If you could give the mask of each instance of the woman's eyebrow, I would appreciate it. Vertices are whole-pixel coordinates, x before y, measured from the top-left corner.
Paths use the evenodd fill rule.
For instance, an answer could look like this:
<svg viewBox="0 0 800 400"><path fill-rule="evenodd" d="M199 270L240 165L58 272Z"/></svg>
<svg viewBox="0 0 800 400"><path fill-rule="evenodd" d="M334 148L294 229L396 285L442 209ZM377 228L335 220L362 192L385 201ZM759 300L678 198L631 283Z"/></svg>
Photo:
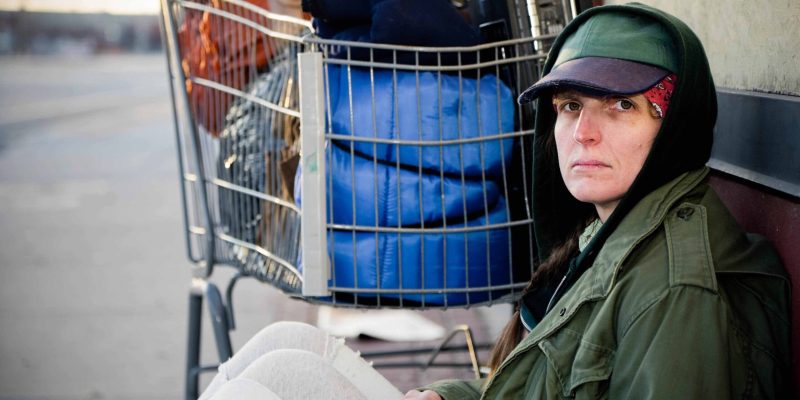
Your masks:
<svg viewBox="0 0 800 400"><path fill-rule="evenodd" d="M612 94L604 96L604 99L609 100L627 99L635 103L638 97L638 94L629 95L617 94Z"/></svg>
<svg viewBox="0 0 800 400"><path fill-rule="evenodd" d="M626 95L614 94L604 96L604 100L613 100L626 99L637 105L641 105L650 104L644 96L640 94Z"/></svg>
<svg viewBox="0 0 800 400"><path fill-rule="evenodd" d="M567 100L576 99L577 97L576 92L572 91L560 91L562 92L557 92L553 94L552 99L555 100Z"/></svg>

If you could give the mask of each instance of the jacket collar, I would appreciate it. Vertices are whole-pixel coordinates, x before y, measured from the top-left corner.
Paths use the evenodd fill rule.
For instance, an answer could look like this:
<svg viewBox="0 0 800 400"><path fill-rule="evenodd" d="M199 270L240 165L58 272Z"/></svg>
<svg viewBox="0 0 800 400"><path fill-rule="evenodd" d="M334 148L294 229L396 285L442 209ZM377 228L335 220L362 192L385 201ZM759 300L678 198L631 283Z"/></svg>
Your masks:
<svg viewBox="0 0 800 400"><path fill-rule="evenodd" d="M610 236L598 255L590 270L595 279L596 287L592 292L606 295L610 290L620 266L637 244L654 231L663 223L667 213L676 203L705 179L709 171L707 167L684 173L647 195L634 207Z"/></svg>

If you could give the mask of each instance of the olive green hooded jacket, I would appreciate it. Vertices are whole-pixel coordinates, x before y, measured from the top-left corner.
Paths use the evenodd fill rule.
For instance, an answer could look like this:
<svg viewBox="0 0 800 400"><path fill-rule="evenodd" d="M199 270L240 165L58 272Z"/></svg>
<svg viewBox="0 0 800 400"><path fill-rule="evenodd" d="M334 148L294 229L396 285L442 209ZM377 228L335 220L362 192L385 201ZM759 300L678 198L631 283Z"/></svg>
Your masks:
<svg viewBox="0 0 800 400"><path fill-rule="evenodd" d="M789 282L775 253L763 239L743 233L706 181L707 168L683 174L639 201L610 236L590 267L501 365L488 382L441 381L427 387L439 393L445 400L468 399L545 399L568 398L690 399L789 398L790 370Z"/></svg>
<svg viewBox="0 0 800 400"><path fill-rule="evenodd" d="M446 399L517 399L590 398L673 399L790 398L790 355L789 280L773 248L761 238L744 233L708 184L705 164L709 158L716 115L716 94L702 45L688 27L676 18L649 7L635 5L595 7L578 16L555 41L543 72L548 73L566 36L596 13L622 13L658 20L672 34L679 59L678 81L665 120L642 169L630 189L587 247L563 268L569 288L548 312L533 310L539 323L486 381L441 381L428 386ZM562 182L546 136L551 133L555 117L547 99L544 107L538 107L534 153L533 207L537 249L542 259L594 210L571 197ZM542 287L528 299L548 299L553 287Z"/></svg>

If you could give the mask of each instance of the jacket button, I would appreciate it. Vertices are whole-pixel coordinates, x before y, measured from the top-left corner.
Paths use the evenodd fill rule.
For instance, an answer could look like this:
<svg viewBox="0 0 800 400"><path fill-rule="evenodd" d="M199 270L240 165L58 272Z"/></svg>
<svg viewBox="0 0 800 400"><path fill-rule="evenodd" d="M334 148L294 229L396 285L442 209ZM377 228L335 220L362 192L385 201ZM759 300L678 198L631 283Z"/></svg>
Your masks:
<svg viewBox="0 0 800 400"><path fill-rule="evenodd" d="M566 308L562 308L559 313L560 316L564 316L565 312L566 312Z"/></svg>
<svg viewBox="0 0 800 400"><path fill-rule="evenodd" d="M694 209L691 207L684 207L680 209L679 209L677 213L677 216L682 219L688 221L693 213L694 213Z"/></svg>

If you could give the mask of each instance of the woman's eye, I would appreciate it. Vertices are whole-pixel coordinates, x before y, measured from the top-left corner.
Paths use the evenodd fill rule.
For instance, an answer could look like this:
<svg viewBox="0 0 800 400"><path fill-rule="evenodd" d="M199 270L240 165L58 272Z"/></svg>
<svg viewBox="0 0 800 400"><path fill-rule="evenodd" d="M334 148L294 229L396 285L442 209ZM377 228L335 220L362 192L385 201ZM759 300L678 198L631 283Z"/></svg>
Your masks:
<svg viewBox="0 0 800 400"><path fill-rule="evenodd" d="M634 104L632 101L622 98L624 99L617 99L614 104L614 108L615 108L619 110L629 110L634 108Z"/></svg>
<svg viewBox="0 0 800 400"><path fill-rule="evenodd" d="M561 108L566 111L570 112L574 112L579 111L581 107L579 103L572 101L568 101L563 103Z"/></svg>

